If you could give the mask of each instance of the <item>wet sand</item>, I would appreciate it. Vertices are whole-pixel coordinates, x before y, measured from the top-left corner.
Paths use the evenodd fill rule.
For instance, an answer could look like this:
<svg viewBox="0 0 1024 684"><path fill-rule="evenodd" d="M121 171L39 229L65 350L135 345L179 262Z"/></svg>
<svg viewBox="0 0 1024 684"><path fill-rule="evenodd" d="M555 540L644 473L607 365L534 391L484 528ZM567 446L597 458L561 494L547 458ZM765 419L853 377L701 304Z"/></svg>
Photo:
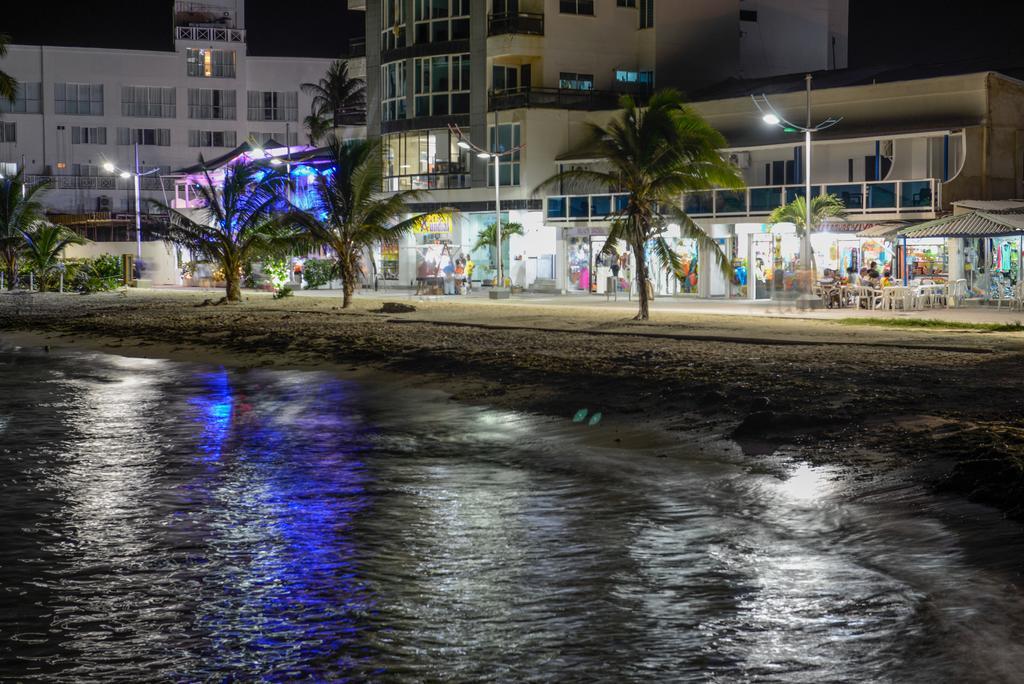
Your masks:
<svg viewBox="0 0 1024 684"><path fill-rule="evenodd" d="M754 469L780 456L810 461L869 466L855 471L875 473L897 469L973 500L998 506L1013 517L1024 517L1024 399L1020 371L1024 357L1024 334L953 330L916 330L844 326L824 320L655 312L652 323L631 322L620 310L532 306L527 303L416 302L417 311L395 315L376 312L386 300L360 297L349 311L333 298L292 298L276 301L253 293L240 305L202 305L211 293L143 290L98 295L0 294L0 340L18 331L43 334L50 344L86 345L117 353L253 366L335 369L369 383L386 376L402 385L445 390L453 400L569 418L582 408L603 414L606 435L626 446L640 439L691 445L721 438L738 443Z"/></svg>

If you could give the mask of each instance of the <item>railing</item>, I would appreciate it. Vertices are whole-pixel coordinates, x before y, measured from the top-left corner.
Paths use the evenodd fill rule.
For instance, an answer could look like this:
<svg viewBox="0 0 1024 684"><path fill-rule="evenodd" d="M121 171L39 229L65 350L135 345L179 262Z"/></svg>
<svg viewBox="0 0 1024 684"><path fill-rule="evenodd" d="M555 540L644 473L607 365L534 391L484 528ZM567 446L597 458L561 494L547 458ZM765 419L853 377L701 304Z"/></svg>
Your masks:
<svg viewBox="0 0 1024 684"><path fill-rule="evenodd" d="M27 175L26 182L30 187L43 183L49 183L51 189L62 190L129 190L133 188L133 181L129 179L121 179L117 176L108 175L98 176L64 175ZM140 180L140 190L166 190L173 191L175 187L175 179L166 177L143 176Z"/></svg>
<svg viewBox="0 0 1024 684"><path fill-rule="evenodd" d="M489 107L490 111L535 107L590 111L617 109L622 92L575 89L529 87L516 89L493 91L489 91ZM638 93L633 96L642 101L646 98L646 93Z"/></svg>
<svg viewBox="0 0 1024 684"><path fill-rule="evenodd" d="M181 40L218 42L228 42L245 43L245 31L240 29L213 27L185 26L178 26L176 29L176 39Z"/></svg>
<svg viewBox="0 0 1024 684"><path fill-rule="evenodd" d="M941 205L939 194L941 183L934 179L812 185L812 197L825 193L835 194L842 200L849 211L855 213L890 213L913 214L935 212ZM683 198L683 208L690 217L699 218L766 216L774 209L804 194L804 185L751 187L740 190L718 190L686 194ZM551 221L607 221L624 207L629 195L618 193L550 196L546 198L545 217Z"/></svg>
<svg viewBox="0 0 1024 684"><path fill-rule="evenodd" d="M924 213L937 211L941 204L939 195L941 183L935 179L881 181L811 185L812 198L824 193L837 195L849 211L857 213ZM749 216L766 215L778 207L805 195L805 186L801 185L752 186L741 190L718 190L686 194L683 203L684 210L692 217Z"/></svg>
<svg viewBox="0 0 1024 684"><path fill-rule="evenodd" d="M511 34L544 36L544 14L519 12L506 12L508 13L489 14L488 19L488 36Z"/></svg>
<svg viewBox="0 0 1024 684"><path fill-rule="evenodd" d="M387 192L406 190L428 190L459 189L471 187L471 179L469 173L457 172L455 173L421 174L402 176L388 176L384 178L383 190Z"/></svg>

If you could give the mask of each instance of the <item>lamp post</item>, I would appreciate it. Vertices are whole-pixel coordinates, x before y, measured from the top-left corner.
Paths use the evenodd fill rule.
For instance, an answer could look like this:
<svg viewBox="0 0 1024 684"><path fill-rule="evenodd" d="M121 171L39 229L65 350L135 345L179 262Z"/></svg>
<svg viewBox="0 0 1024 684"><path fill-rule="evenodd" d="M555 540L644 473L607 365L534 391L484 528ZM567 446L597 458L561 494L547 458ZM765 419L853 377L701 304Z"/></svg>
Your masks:
<svg viewBox="0 0 1024 684"><path fill-rule="evenodd" d="M142 255L141 222L140 191L140 178L156 173L160 170L156 168L140 174L138 143L136 142L134 146L134 173L120 168L108 161L103 164L103 169L109 173L117 173L121 179L133 178L135 206L134 209L136 233L137 235L137 258L141 263Z"/></svg>
<svg viewBox="0 0 1024 684"><path fill-rule="evenodd" d="M812 216L811 163L811 152L812 134L829 128L839 123L843 118L829 117L816 125L812 125L811 101L812 75L806 74L806 125L800 126L785 119L769 102L766 95L751 96L755 106L762 115L764 124L781 127L785 132L804 132L805 227L801 241L801 268L808 274L811 270L811 248L810 236ZM810 309L815 300L809 289L800 295L798 301ZM815 274L810 274L812 281Z"/></svg>
<svg viewBox="0 0 1024 684"><path fill-rule="evenodd" d="M477 157L485 160L494 159L495 172L494 176L495 186L495 204L496 212L495 227L497 251L497 272L496 289L504 287L504 278L502 258L502 251L500 181L500 161L503 156L511 156L524 149L525 143L502 151L498 151L498 135L497 114L496 110L495 115L495 126L494 151L488 151L474 144L465 137L457 125L450 124L448 130L458 138L457 146L462 149L475 152Z"/></svg>

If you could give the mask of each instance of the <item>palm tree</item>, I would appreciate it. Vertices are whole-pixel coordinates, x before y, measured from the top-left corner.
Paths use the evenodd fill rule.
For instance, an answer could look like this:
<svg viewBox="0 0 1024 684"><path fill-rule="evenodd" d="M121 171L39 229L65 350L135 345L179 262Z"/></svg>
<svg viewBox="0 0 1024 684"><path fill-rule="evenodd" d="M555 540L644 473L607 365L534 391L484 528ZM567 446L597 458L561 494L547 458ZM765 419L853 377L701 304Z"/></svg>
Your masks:
<svg viewBox="0 0 1024 684"><path fill-rule="evenodd" d="M482 249L494 250L497 251L497 246L496 223L490 223L479 232L478 237L470 251L476 251ZM503 245L507 243L511 235L524 235L524 230L522 224L515 222L503 223L501 227L502 241Z"/></svg>
<svg viewBox="0 0 1024 684"><path fill-rule="evenodd" d="M241 300L240 284L242 267L247 263L267 253L278 251L293 241L298 234L280 220L280 210L284 203L287 180L283 174L261 168L252 163L225 167L223 183L218 186L208 172L204 172L205 180L196 186L196 191L205 205L201 215L204 220L198 221L161 203L154 203L169 213L170 222L158 231L162 237L214 262L222 269L225 275L227 301L236 302Z"/></svg>
<svg viewBox="0 0 1024 684"><path fill-rule="evenodd" d="M622 192L628 194L628 201L610 217L611 225L603 253L610 255L616 252L619 240L627 243L635 256L637 280L640 284L638 321L649 319L648 268L645 246L649 243L665 268L681 281L682 262L663 236L669 224L678 224L682 238L694 239L701 253L711 256L724 273L731 274L732 264L714 240L698 227L680 207L682 193L721 187L743 187L743 181L735 167L724 160L718 150L726 146L723 136L683 102L677 90L665 89L653 95L644 109L638 107L632 97L625 95L620 98L622 113L606 126L590 124L587 139L579 149L604 159L604 168L573 169L560 172L540 185L537 191L561 186L570 190Z"/></svg>
<svg viewBox="0 0 1024 684"><path fill-rule="evenodd" d="M806 196L798 196L792 201L773 210L768 219L769 224L791 223L795 226L797 235L802 241L807 230L806 221ZM846 208L842 200L834 194L823 194L811 198L811 230L823 224L826 218L843 218L846 214ZM809 256L812 272L816 272L813 249Z"/></svg>
<svg viewBox="0 0 1024 684"><path fill-rule="evenodd" d="M16 79L5 72L0 71L0 97L4 98L13 104L16 99L18 85ZM0 33L0 58L7 56L7 47L11 41L11 35Z"/></svg>
<svg viewBox="0 0 1024 684"><path fill-rule="evenodd" d="M25 249L24 234L33 230L46 219L43 206L35 197L45 190L47 184L39 184L26 188L23 179L23 171L19 171L14 177L0 179L0 258L7 276L8 289L15 289L17 282L18 262Z"/></svg>
<svg viewBox="0 0 1024 684"><path fill-rule="evenodd" d="M26 262L37 277L40 292L47 292L50 276L60 267L62 254L67 246L86 244L86 239L62 226L44 222L38 224L32 231L23 233L25 244L24 252Z"/></svg>
<svg viewBox="0 0 1024 684"><path fill-rule="evenodd" d="M301 87L304 92L312 97L311 115L304 120L311 140L314 144L320 140L326 131L344 125L360 125L366 122L366 105L365 80L348 76L348 62L340 59L332 62L328 68L326 76L315 83L302 83Z"/></svg>
<svg viewBox="0 0 1024 684"><path fill-rule="evenodd" d="M312 187L311 204L309 211L293 211L288 219L302 227L311 242L328 247L335 253L343 291L343 308L349 308L357 279L360 260L364 252L376 243L395 240L410 231L426 217L422 214L402 220L409 211L408 202L420 196L420 191L383 192L383 167L379 140L341 141L332 137L329 147L331 173L318 175Z"/></svg>

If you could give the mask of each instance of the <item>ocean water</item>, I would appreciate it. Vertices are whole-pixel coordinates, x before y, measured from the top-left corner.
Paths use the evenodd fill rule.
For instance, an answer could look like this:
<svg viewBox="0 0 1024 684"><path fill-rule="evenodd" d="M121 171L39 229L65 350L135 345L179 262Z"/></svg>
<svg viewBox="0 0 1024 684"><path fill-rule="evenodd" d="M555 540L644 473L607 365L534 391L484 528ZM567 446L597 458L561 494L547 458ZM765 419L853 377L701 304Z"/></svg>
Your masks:
<svg viewBox="0 0 1024 684"><path fill-rule="evenodd" d="M1024 555L1020 529L986 510L899 483L856 488L836 471L795 465L782 476L756 474L734 455L717 456L682 440L668 448L630 449L628 439L612 448L590 438L613 423L572 423L573 407L559 420L460 405L439 394L351 382L325 373L225 368L80 351L26 349L0 345L0 680L61 682L238 680L513 681L591 681L968 682L1019 681L1024 671L1024 611L1019 572Z"/></svg>

